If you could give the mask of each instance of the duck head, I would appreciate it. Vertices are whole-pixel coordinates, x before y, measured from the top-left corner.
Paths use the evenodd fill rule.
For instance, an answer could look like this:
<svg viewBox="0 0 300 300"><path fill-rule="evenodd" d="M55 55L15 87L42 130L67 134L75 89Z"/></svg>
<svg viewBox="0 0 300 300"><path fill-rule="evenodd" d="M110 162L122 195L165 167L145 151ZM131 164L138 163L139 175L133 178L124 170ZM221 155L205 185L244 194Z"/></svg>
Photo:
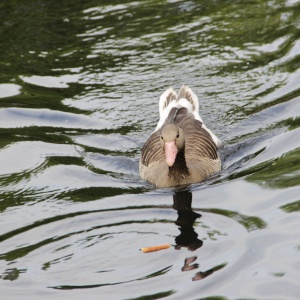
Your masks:
<svg viewBox="0 0 300 300"><path fill-rule="evenodd" d="M161 144L162 148L165 153L166 157L166 162L170 168L174 163L176 159L177 154L184 146L185 140L183 130L175 124L174 123L170 123L165 125L164 125L161 130L161 136L160 134Z"/></svg>

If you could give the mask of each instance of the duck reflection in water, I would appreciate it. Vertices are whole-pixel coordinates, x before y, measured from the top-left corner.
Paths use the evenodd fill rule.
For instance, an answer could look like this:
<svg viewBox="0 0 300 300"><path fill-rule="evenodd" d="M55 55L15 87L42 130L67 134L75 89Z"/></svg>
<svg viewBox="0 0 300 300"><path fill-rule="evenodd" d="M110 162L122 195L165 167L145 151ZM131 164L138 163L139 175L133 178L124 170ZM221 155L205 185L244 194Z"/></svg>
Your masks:
<svg viewBox="0 0 300 300"><path fill-rule="evenodd" d="M177 221L174 223L178 226L181 233L175 239L176 244L175 249L180 249L185 246L189 251L194 251L199 248L203 245L203 241L198 239L198 234L194 231L193 225L196 219L201 217L201 214L194 212L191 207L192 201L192 193L187 191L176 193L173 197L173 209L177 210L178 216Z"/></svg>
<svg viewBox="0 0 300 300"><path fill-rule="evenodd" d="M191 207L192 203L192 193L188 191L184 191L178 192L173 196L173 208L178 212L178 217L175 223L179 228L180 233L175 239L175 249L179 250L183 247L187 248L190 251L194 251L203 246L203 241L198 238L198 234L194 231L193 225L196 219L201 217L201 214L194 212ZM188 271L196 269L200 266L198 263L192 263L197 260L197 256L193 256L185 259L184 264L181 271ZM192 280L194 281L203 279L213 273L215 269L211 269L206 271L196 273Z"/></svg>

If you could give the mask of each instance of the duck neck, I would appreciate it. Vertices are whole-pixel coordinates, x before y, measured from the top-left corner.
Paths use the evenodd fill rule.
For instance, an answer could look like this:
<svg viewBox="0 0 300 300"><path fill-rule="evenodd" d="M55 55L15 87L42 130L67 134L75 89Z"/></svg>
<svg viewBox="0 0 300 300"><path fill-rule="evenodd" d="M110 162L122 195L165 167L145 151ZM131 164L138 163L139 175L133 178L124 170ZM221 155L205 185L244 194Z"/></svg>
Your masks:
<svg viewBox="0 0 300 300"><path fill-rule="evenodd" d="M169 177L170 177L179 178L177 177L183 178L187 177L189 174L189 172L186 164L185 153L185 148L183 147L177 154L176 159L173 165L174 166L169 167Z"/></svg>

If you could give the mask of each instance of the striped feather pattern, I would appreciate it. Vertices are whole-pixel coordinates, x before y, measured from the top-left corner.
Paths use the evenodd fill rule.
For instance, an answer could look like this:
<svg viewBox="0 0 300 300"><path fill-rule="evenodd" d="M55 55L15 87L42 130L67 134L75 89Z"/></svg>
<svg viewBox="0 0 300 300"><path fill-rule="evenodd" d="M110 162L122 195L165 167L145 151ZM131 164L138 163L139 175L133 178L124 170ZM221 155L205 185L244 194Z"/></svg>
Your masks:
<svg viewBox="0 0 300 300"><path fill-rule="evenodd" d="M143 165L148 166L154 163L158 163L166 161L165 160L165 156L161 145L160 138L160 129L152 134L151 135L144 145L142 149L141 161Z"/></svg>

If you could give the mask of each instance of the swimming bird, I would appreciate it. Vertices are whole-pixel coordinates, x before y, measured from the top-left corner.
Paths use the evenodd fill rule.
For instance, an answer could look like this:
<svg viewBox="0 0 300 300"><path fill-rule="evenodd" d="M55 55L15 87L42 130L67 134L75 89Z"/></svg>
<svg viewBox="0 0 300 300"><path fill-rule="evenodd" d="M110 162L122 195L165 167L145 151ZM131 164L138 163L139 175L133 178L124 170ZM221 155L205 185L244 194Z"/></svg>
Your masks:
<svg viewBox="0 0 300 300"><path fill-rule="evenodd" d="M156 128L145 143L142 149L139 165L139 170L141 178L149 181L160 188L201 182L209 176L221 170L221 161L218 152L218 148L222 143L204 124L202 119L199 114L199 102L197 97L190 88L184 85L181 88L178 95L172 88L167 89L161 96L159 102L159 108L160 118Z"/></svg>

